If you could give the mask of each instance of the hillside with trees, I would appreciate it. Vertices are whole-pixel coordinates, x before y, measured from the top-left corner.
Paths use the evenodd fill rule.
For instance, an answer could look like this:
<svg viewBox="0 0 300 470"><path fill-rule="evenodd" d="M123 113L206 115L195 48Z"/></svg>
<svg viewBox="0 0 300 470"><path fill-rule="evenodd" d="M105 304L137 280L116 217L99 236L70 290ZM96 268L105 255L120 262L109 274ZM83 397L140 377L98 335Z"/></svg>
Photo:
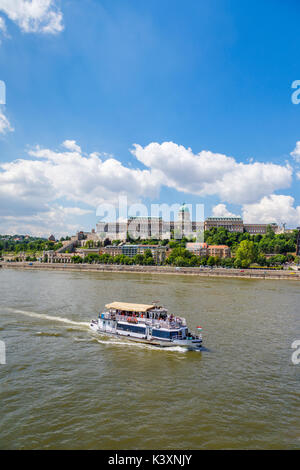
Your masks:
<svg viewBox="0 0 300 470"><path fill-rule="evenodd" d="M186 242L191 241L184 237L180 240L132 240L128 243L150 245L158 244L168 248L168 255L165 261L165 265L194 267L203 266L214 266L244 268L253 266L281 268L285 263L295 261L299 263L299 258L295 258L296 245L298 232L297 230L276 235L270 225L265 235L251 235L247 232L241 233L233 233L222 227L212 228L204 233L204 241L209 245L226 245L230 247L232 258L222 258L210 256L197 256L186 249ZM62 246L62 238L59 243L40 238L32 237L0 235L0 254L11 253L17 257L19 253L28 253L28 260L35 260L43 251L56 250ZM145 251L144 255L138 254L131 258L122 254L114 256L106 254L89 253L83 258L75 254L72 258L72 263L89 263L135 265L154 265L155 263L150 249ZM94 247L95 243L91 241L88 247ZM103 245L111 244L107 239ZM119 240L112 243L118 245Z"/></svg>

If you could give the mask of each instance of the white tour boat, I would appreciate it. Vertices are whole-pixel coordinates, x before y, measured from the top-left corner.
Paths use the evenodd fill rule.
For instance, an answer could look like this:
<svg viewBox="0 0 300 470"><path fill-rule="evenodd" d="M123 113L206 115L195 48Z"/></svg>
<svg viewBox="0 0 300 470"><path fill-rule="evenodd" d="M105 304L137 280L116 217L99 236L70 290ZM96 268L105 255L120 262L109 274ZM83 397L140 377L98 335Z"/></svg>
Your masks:
<svg viewBox="0 0 300 470"><path fill-rule="evenodd" d="M135 341L141 342L161 347L181 346L193 350L199 350L202 345L202 338L201 334L192 334L187 327L185 318L175 316L168 313L167 309L156 305L135 304L129 303L114 302L106 305L105 312L100 313L98 319L91 321L90 326L94 332L122 337ZM201 326L196 328L201 331Z"/></svg>

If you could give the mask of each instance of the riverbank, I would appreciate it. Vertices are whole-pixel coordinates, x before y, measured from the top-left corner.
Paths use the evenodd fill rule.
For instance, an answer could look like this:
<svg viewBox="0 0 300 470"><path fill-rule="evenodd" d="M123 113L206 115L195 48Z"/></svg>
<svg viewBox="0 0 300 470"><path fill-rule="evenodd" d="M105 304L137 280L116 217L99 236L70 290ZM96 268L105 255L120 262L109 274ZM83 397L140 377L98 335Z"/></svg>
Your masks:
<svg viewBox="0 0 300 470"><path fill-rule="evenodd" d="M1 263L0 266L5 269L46 270L92 272L111 272L132 273L155 274L191 275L193 276L210 277L243 278L266 279L300 280L300 271L274 270L275 271L248 269L243 270L237 269L213 268L196 267L198 268L188 267L158 266L120 265L94 264L77 264L43 263L36 262L31 264L18 262L11 262L9 263Z"/></svg>

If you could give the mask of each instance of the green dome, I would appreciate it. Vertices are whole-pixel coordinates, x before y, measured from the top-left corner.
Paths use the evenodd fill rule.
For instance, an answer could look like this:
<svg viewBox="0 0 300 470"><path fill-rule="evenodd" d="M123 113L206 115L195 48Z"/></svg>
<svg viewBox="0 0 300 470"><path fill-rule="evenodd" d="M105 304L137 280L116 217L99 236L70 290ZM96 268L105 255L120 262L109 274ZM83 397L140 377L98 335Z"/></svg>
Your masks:
<svg viewBox="0 0 300 470"><path fill-rule="evenodd" d="M179 212L185 212L189 213L189 208L184 204L186 203L183 203L179 210Z"/></svg>

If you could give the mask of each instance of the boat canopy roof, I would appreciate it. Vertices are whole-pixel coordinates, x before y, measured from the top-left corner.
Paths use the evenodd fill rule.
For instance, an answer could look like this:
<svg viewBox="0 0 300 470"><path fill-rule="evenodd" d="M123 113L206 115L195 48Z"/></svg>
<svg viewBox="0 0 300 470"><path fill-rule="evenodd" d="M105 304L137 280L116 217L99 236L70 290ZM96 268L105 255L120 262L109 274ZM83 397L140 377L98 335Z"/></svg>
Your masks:
<svg viewBox="0 0 300 470"><path fill-rule="evenodd" d="M107 304L105 307L108 309L112 309L124 311L129 312L146 312L150 310L155 308L155 306L153 305L139 304L130 303L116 302L112 302L114 303Z"/></svg>

